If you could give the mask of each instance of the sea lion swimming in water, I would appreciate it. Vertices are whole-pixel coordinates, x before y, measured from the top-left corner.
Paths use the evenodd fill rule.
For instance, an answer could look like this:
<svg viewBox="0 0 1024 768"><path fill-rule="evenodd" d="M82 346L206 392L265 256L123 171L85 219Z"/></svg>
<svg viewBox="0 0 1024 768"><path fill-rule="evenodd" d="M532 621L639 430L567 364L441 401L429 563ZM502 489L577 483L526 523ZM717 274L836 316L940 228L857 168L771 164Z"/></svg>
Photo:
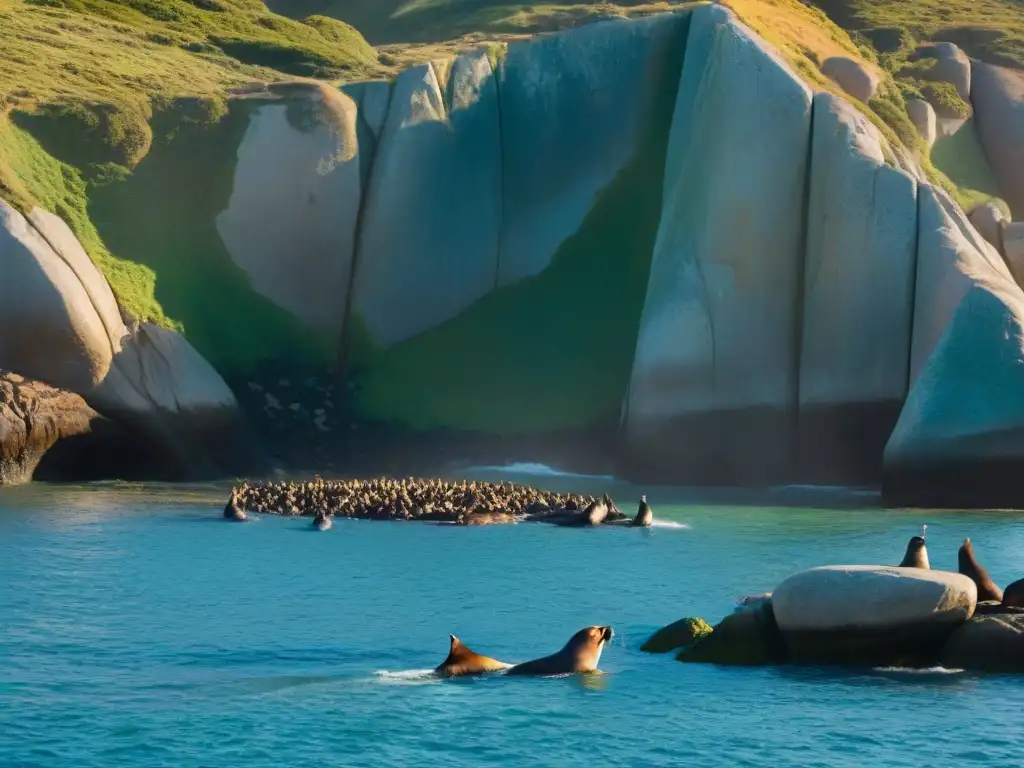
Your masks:
<svg viewBox="0 0 1024 768"><path fill-rule="evenodd" d="M904 557L898 567L911 567L923 569L930 569L930 564L925 541L926 529L926 524L923 528L921 536L914 536L909 540Z"/></svg>
<svg viewBox="0 0 1024 768"><path fill-rule="evenodd" d="M958 572L967 576L973 580L977 586L977 602L992 601L1001 602L1003 598L1003 592L993 582L985 570L977 561L974 556L973 549L970 539L966 537L958 552Z"/></svg>
<svg viewBox="0 0 1024 768"><path fill-rule="evenodd" d="M320 531L326 531L330 529L333 524L328 514L320 510L316 515L313 522L313 527Z"/></svg>
<svg viewBox="0 0 1024 768"><path fill-rule="evenodd" d="M437 675L444 677L451 677L483 674L489 672L499 671L509 669L512 665L476 653L463 644L455 635L450 635L450 651L445 661L434 670Z"/></svg>
<svg viewBox="0 0 1024 768"><path fill-rule="evenodd" d="M231 521L240 522L248 522L247 514L238 502L237 495L233 489L229 500L224 509L223 513L223 517Z"/></svg>
<svg viewBox="0 0 1024 768"><path fill-rule="evenodd" d="M583 629L574 634L562 649L554 654L513 666L505 672L509 675L554 675L598 672L598 663L605 643L613 637L612 626L592 626Z"/></svg>
<svg viewBox="0 0 1024 768"><path fill-rule="evenodd" d="M646 495L642 494L637 513L633 521L633 526L642 527L651 527L653 520L653 512L646 499Z"/></svg>
<svg viewBox="0 0 1024 768"><path fill-rule="evenodd" d="M1024 608L1024 579L1020 579L1007 586L1004 591L1002 601L1003 607L1009 607Z"/></svg>

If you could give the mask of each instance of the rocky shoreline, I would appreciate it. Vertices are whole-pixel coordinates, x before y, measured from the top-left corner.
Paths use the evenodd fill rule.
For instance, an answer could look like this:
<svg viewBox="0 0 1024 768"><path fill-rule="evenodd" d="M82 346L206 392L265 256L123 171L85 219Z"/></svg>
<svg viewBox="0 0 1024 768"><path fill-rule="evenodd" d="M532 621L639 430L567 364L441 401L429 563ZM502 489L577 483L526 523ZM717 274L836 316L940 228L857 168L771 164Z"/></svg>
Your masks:
<svg viewBox="0 0 1024 768"><path fill-rule="evenodd" d="M341 517L352 519L426 521L467 526L524 522L541 522L566 526L614 525L648 527L652 521L653 515L645 497L641 498L636 517L632 519L621 511L607 494L599 498L585 494L551 492L508 482L449 481L436 478L386 478L330 480L317 476L309 482L244 482L232 488L224 513L225 518L242 521L249 512L292 516Z"/></svg>
<svg viewBox="0 0 1024 768"><path fill-rule="evenodd" d="M677 661L752 666L788 664L836 665L873 668L944 668L983 672L1024 673L1024 579L999 590L976 561L968 539L960 551L959 573L930 569L926 555L915 566L853 565L825 566L802 571L787 578L773 592L747 599L713 628L698 618L684 618L658 630L643 646L644 651L659 653L675 652ZM914 537L907 552L924 550L923 537Z"/></svg>

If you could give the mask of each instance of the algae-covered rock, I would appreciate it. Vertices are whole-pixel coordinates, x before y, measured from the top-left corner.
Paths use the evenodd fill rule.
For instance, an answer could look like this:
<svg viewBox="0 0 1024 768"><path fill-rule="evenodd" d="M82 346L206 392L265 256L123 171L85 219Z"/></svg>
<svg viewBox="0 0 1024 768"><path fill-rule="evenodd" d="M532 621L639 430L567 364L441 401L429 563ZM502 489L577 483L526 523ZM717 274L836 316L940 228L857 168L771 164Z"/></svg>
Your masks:
<svg viewBox="0 0 1024 768"><path fill-rule="evenodd" d="M711 633L712 627L700 618L683 618L656 631L641 647L642 651L653 653L666 653L670 651L689 646Z"/></svg>
<svg viewBox="0 0 1024 768"><path fill-rule="evenodd" d="M702 637L693 645L683 649L675 658L682 662L748 666L781 663L785 658L770 600L759 605L729 615L713 628L712 632Z"/></svg>
<svg viewBox="0 0 1024 768"><path fill-rule="evenodd" d="M1024 614L1014 613L1004 613L973 618L954 631L942 651L941 660L944 667L991 672L1024 673Z"/></svg>
<svg viewBox="0 0 1024 768"><path fill-rule="evenodd" d="M693 11L669 141L661 216L629 388L626 424L631 476L654 475L676 481L698 478L703 482L770 481L786 474L791 433L797 389L798 305L812 94L780 57L721 6L707 5Z"/></svg>

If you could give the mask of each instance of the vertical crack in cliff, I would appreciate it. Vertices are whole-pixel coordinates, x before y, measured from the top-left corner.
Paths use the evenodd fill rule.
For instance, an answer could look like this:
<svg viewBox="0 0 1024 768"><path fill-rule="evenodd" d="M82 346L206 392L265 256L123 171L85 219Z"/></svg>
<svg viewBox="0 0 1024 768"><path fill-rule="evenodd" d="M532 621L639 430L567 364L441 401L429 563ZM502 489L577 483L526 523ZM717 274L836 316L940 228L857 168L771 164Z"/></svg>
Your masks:
<svg viewBox="0 0 1024 768"><path fill-rule="evenodd" d="M797 261L793 324L793 346L792 369L794 377L790 442L790 472L801 472L800 462L801 394L801 379L805 313L808 252L809 216L814 166L814 142L815 116L818 102L812 95L808 123L808 148L802 193L802 201L800 218L801 236L797 256Z"/></svg>
<svg viewBox="0 0 1024 768"><path fill-rule="evenodd" d="M504 73L504 57L489 65L491 69L495 90L495 99L497 111L498 156L498 174L499 218L497 230L498 233L496 247L494 277L492 290L497 290L499 281L501 258L502 243L504 239L505 215L505 201L504 188L505 178L503 118L500 82Z"/></svg>
<svg viewBox="0 0 1024 768"><path fill-rule="evenodd" d="M344 300L344 306L338 343L338 354L336 362L335 382L342 387L346 384L349 372L352 330L351 317L353 309L353 299L357 273L361 260L362 240L366 211L372 199L375 165L384 141L395 91L395 81L389 82L389 94L387 104L381 125L379 137L372 139L364 182L362 186L356 217L349 272ZM362 113L362 103L365 98L365 90L358 106L358 114ZM373 135L371 130L367 135Z"/></svg>
<svg viewBox="0 0 1024 768"><path fill-rule="evenodd" d="M906 385L903 399L904 403L909 395L913 382L913 360L914 340L916 328L916 300L918 289L918 282L920 267L920 240L921 236L920 225L921 219L922 189L925 185L915 179L915 190L916 196L914 238L912 272L913 278L910 282L910 294L908 298L909 313L909 330L907 345L907 362Z"/></svg>

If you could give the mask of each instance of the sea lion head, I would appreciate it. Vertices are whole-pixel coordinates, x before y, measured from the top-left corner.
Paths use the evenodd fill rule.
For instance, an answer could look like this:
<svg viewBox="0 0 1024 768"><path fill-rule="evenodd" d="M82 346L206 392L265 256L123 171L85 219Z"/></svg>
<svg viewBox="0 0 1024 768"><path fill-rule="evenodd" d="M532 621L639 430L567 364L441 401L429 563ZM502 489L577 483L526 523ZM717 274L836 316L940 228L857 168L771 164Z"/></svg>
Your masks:
<svg viewBox="0 0 1024 768"><path fill-rule="evenodd" d="M923 537L919 536L914 536L909 540L903 560L900 564L900 567L911 567L925 569L930 569L930 564L925 541Z"/></svg>
<svg viewBox="0 0 1024 768"><path fill-rule="evenodd" d="M592 626L582 629L573 635L562 651L572 655L573 665L573 672L596 672L605 643L614 637L612 626Z"/></svg>
<svg viewBox="0 0 1024 768"><path fill-rule="evenodd" d="M446 660L433 671L440 676L451 677L482 674L488 672L506 669L511 665L476 653L462 643L460 639L453 634L450 634L450 650Z"/></svg>

